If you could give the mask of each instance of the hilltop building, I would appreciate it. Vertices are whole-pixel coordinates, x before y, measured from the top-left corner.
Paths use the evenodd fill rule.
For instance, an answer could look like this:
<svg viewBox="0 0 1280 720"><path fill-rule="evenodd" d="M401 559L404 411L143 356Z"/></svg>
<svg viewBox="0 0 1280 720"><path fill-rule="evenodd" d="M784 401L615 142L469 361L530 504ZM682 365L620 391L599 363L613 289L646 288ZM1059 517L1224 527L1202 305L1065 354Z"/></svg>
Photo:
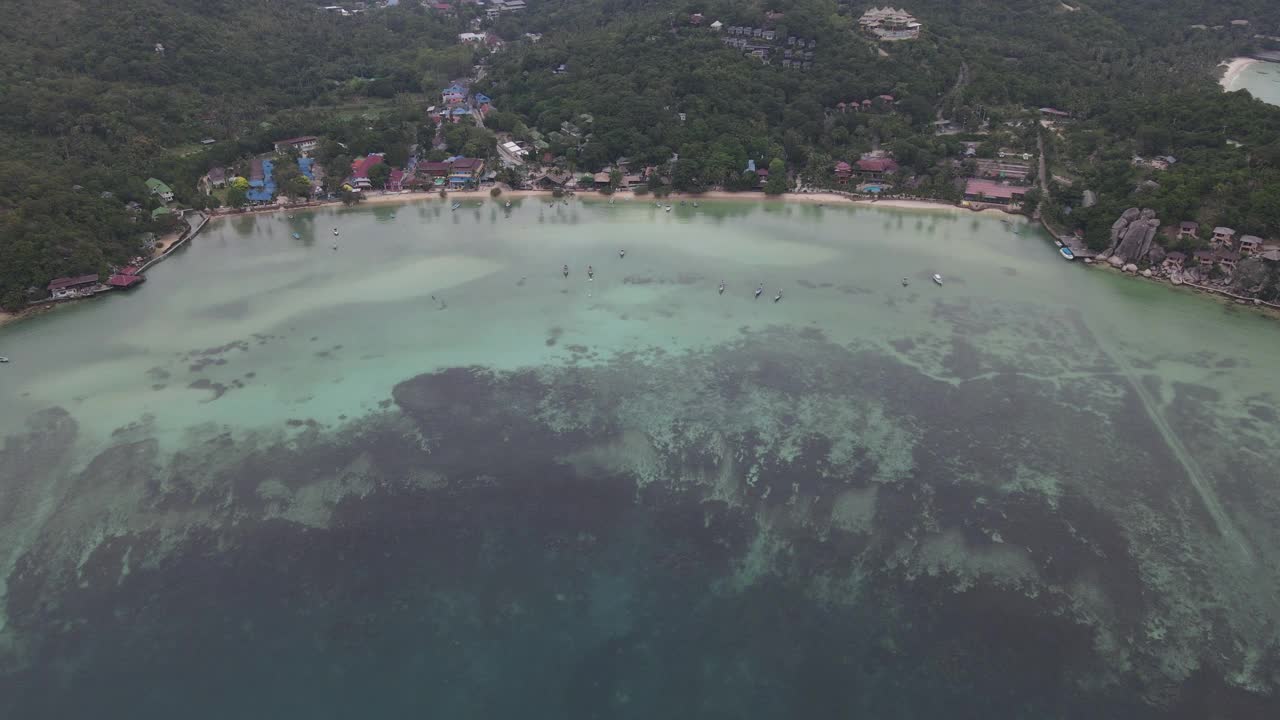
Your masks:
<svg viewBox="0 0 1280 720"><path fill-rule="evenodd" d="M875 36L880 40L889 41L911 40L919 37L922 26L913 16L904 10L889 7L868 9L859 20L860 27L865 31Z"/></svg>

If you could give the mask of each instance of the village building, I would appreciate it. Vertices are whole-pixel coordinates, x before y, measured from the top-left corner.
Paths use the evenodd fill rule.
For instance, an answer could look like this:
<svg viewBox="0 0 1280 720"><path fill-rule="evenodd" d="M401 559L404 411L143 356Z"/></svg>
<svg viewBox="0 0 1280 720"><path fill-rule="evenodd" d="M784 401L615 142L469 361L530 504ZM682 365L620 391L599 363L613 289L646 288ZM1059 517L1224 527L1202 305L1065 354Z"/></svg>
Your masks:
<svg viewBox="0 0 1280 720"><path fill-rule="evenodd" d="M1194 258L1201 268L1211 268L1214 263L1215 257L1215 253L1210 250L1198 250L1193 253Z"/></svg>
<svg viewBox="0 0 1280 720"><path fill-rule="evenodd" d="M1184 221L1180 223L1178 235L1179 239L1198 239L1198 235L1199 227L1197 223L1190 221Z"/></svg>
<svg viewBox="0 0 1280 720"><path fill-rule="evenodd" d="M306 153L318 147L319 143L319 138L315 136L299 136L301 137L290 138L274 142L274 149L277 154L283 154L292 151L296 151L300 153Z"/></svg>
<svg viewBox="0 0 1280 720"><path fill-rule="evenodd" d="M1163 264L1166 270L1173 270L1182 268L1186 258L1185 254L1179 251L1171 251L1166 254Z"/></svg>
<svg viewBox="0 0 1280 720"><path fill-rule="evenodd" d="M99 278L97 274L58 278L50 282L47 287L53 299L62 299L92 295L98 286Z"/></svg>
<svg viewBox="0 0 1280 720"><path fill-rule="evenodd" d="M844 161L840 161L836 163L834 170L835 179L838 184L847 184L852 175L852 168L850 164Z"/></svg>
<svg viewBox="0 0 1280 720"><path fill-rule="evenodd" d="M174 200L174 195L171 189L167 184L160 180L155 178L150 178L144 182L151 193L159 197L164 202L170 202Z"/></svg>
<svg viewBox="0 0 1280 720"><path fill-rule="evenodd" d="M1211 239L1211 245L1217 246L1222 245L1229 246L1233 244L1236 230L1219 226L1214 229Z"/></svg>
<svg viewBox="0 0 1280 720"><path fill-rule="evenodd" d="M922 25L911 15L904 10L889 7L868 9L858 21L861 28L882 41L896 41L917 39L920 35Z"/></svg>

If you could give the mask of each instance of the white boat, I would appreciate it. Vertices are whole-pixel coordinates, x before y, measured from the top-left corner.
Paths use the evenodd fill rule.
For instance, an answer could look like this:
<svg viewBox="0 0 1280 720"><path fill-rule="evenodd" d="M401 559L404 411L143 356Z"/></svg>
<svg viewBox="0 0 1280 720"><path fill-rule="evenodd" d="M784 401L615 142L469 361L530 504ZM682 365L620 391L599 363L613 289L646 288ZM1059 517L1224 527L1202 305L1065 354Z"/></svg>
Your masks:
<svg viewBox="0 0 1280 720"><path fill-rule="evenodd" d="M3 356L0 356L0 364L6 363L10 362L8 358Z"/></svg>
<svg viewBox="0 0 1280 720"><path fill-rule="evenodd" d="M669 204L665 209L665 212L671 212L672 208Z"/></svg>
<svg viewBox="0 0 1280 720"><path fill-rule="evenodd" d="M933 282L940 286L943 284L943 279L941 275L936 273L932 275Z"/></svg>
<svg viewBox="0 0 1280 720"><path fill-rule="evenodd" d="M1071 249L1065 246L1058 249L1063 258L1070 261L1076 259Z"/></svg>
<svg viewBox="0 0 1280 720"><path fill-rule="evenodd" d="M459 202L454 202L451 207L451 210L454 211L461 207L461 203Z"/></svg>

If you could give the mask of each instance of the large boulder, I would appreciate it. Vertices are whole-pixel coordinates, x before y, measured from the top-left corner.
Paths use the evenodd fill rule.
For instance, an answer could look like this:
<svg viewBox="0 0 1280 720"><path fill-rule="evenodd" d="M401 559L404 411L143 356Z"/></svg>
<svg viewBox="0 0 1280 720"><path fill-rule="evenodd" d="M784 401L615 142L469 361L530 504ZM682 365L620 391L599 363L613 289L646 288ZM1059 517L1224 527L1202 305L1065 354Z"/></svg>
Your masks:
<svg viewBox="0 0 1280 720"><path fill-rule="evenodd" d="M1112 225L1112 254L1121 258L1124 263L1136 263L1145 261L1159 227L1159 221L1151 209L1130 208Z"/></svg>
<svg viewBox="0 0 1280 720"><path fill-rule="evenodd" d="M1166 257L1166 251L1159 245L1153 242L1151 245L1147 255L1148 262L1153 265L1159 265L1163 263Z"/></svg>
<svg viewBox="0 0 1280 720"><path fill-rule="evenodd" d="M1107 258L1107 262L1114 267L1119 268L1124 264L1123 260L1118 256L1112 256Z"/></svg>

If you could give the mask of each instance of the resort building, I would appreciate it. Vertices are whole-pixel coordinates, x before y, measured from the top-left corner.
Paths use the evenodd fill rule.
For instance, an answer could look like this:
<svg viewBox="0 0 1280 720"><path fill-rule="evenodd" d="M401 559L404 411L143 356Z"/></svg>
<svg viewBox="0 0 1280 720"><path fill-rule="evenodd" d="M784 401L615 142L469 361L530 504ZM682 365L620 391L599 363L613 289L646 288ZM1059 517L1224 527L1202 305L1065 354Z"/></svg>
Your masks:
<svg viewBox="0 0 1280 720"><path fill-rule="evenodd" d="M99 275L93 274L74 277L59 278L51 281L47 287L53 299L62 299L92 295L98 285Z"/></svg>
<svg viewBox="0 0 1280 720"><path fill-rule="evenodd" d="M890 157L864 157L857 162L859 177L865 181L881 181L887 175L897 172L900 166Z"/></svg>
<svg viewBox="0 0 1280 720"><path fill-rule="evenodd" d="M859 20L860 27L865 31L884 41L893 41L918 39L922 26L915 18L904 10L887 7L882 8L873 8L865 12Z"/></svg>
<svg viewBox="0 0 1280 720"><path fill-rule="evenodd" d="M174 200L174 195L171 189L167 184L160 180L155 178L150 178L144 182L152 194L158 196L164 202L170 202Z"/></svg>
<svg viewBox="0 0 1280 720"><path fill-rule="evenodd" d="M841 160L835 166L834 171L835 179L838 184L847 184L852 175L852 168L850 164Z"/></svg>
<svg viewBox="0 0 1280 720"><path fill-rule="evenodd" d="M1198 235L1199 227L1197 223L1190 221L1184 221L1180 223L1178 237L1181 239L1198 239Z"/></svg>
<svg viewBox="0 0 1280 720"><path fill-rule="evenodd" d="M1028 187L1021 187L984 179L970 178L967 182L964 196L967 201L987 204L1006 205L1020 202L1027 191Z"/></svg>
<svg viewBox="0 0 1280 720"><path fill-rule="evenodd" d="M1214 229L1211 239L1211 244L1215 246L1220 245L1232 245L1236 231L1233 229L1219 226Z"/></svg>

